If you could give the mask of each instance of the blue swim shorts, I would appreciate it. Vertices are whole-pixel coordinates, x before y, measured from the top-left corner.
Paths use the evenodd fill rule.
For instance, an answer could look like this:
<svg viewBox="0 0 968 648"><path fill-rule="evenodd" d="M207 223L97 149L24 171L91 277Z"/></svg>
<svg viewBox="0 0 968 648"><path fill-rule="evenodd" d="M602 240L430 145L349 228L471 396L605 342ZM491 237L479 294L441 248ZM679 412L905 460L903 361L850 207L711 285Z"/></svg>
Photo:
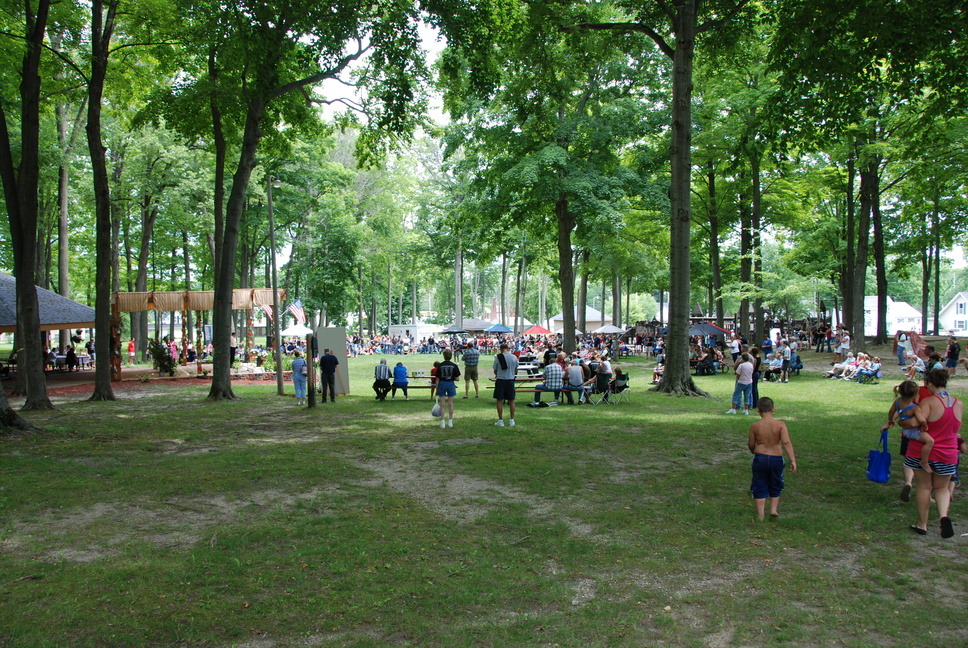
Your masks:
<svg viewBox="0 0 968 648"><path fill-rule="evenodd" d="M779 497L783 491L784 485L783 473L785 464L782 456L765 455L758 453L754 455L752 466L752 480L750 490L755 499L764 499L768 497Z"/></svg>
<svg viewBox="0 0 968 648"><path fill-rule="evenodd" d="M438 383L437 392L438 397L456 397L457 393L456 384L452 381L442 381Z"/></svg>

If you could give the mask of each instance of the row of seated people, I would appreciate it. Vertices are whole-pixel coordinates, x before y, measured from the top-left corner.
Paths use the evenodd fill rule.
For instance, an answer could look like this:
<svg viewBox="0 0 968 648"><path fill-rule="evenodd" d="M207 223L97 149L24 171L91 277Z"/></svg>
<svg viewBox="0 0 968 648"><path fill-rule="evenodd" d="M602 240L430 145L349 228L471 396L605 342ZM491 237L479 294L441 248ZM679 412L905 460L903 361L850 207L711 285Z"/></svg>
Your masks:
<svg viewBox="0 0 968 648"><path fill-rule="evenodd" d="M856 356L850 351L843 362L833 364L830 370L826 371L825 378L861 382L882 377L882 364L879 357L873 357L863 352L859 352Z"/></svg>
<svg viewBox="0 0 968 648"><path fill-rule="evenodd" d="M574 358L569 361L561 353L556 360L543 366L543 382L535 386L533 405L538 406L541 402L542 393L547 392L554 393L556 402L564 395L569 405L575 404L573 393L578 392L578 404L591 404L591 394L601 394L601 402L609 402L609 396L621 393L628 389L628 375L617 365L613 368L606 356L589 360Z"/></svg>

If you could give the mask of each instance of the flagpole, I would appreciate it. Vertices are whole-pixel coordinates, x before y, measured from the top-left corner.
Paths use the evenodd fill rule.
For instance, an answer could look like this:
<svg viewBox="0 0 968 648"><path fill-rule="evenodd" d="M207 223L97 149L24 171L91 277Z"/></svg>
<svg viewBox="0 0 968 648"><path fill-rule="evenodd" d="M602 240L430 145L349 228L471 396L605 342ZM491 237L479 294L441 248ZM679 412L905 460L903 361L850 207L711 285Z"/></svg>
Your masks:
<svg viewBox="0 0 968 648"><path fill-rule="evenodd" d="M281 337L280 333L281 315L279 308L275 234L273 208L273 188L280 186L280 182L272 176L267 176L268 216L270 241L272 294L274 318L273 324L274 338L274 350L275 370L277 386L277 394L281 396L285 395L283 380L283 371L281 349Z"/></svg>

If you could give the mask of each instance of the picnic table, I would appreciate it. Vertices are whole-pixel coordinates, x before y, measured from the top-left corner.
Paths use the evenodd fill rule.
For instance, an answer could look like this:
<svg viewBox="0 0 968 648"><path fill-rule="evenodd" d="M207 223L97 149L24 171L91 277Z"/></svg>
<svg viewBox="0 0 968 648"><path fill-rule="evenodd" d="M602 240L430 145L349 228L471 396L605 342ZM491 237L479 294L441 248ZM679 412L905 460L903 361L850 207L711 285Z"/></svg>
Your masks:
<svg viewBox="0 0 968 648"><path fill-rule="evenodd" d="M91 369L91 360L89 354L79 354L76 356L78 364L78 369ZM55 360L54 368L58 370L63 370L67 369L66 354L57 354L54 356Z"/></svg>

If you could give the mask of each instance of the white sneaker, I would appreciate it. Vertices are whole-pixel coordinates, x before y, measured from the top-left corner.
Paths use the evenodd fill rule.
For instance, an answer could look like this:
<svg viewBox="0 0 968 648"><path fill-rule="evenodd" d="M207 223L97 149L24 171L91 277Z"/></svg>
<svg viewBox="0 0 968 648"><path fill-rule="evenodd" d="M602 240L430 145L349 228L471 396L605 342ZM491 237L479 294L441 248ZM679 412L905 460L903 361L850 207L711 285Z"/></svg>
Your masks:
<svg viewBox="0 0 968 648"><path fill-rule="evenodd" d="M748 409L744 409L743 412L744 415L749 415L749 413L750 413Z"/></svg>
<svg viewBox="0 0 968 648"><path fill-rule="evenodd" d="M733 408L724 413L729 414L736 414L737 412L737 410Z"/></svg>
<svg viewBox="0 0 968 648"><path fill-rule="evenodd" d="M446 427L446 420L442 418L441 419L440 424L440 428L442 428L442 429Z"/></svg>
<svg viewBox="0 0 968 648"><path fill-rule="evenodd" d="M509 419L508 425L512 427L515 426L515 420L513 419Z"/></svg>
<svg viewBox="0 0 968 648"><path fill-rule="evenodd" d="M495 426L500 427L504 427L505 425L504 421L503 420L498 420L495 424Z"/></svg>
<svg viewBox="0 0 968 648"><path fill-rule="evenodd" d="M448 419L448 423L447 427L452 428L453 428L453 419Z"/></svg>

